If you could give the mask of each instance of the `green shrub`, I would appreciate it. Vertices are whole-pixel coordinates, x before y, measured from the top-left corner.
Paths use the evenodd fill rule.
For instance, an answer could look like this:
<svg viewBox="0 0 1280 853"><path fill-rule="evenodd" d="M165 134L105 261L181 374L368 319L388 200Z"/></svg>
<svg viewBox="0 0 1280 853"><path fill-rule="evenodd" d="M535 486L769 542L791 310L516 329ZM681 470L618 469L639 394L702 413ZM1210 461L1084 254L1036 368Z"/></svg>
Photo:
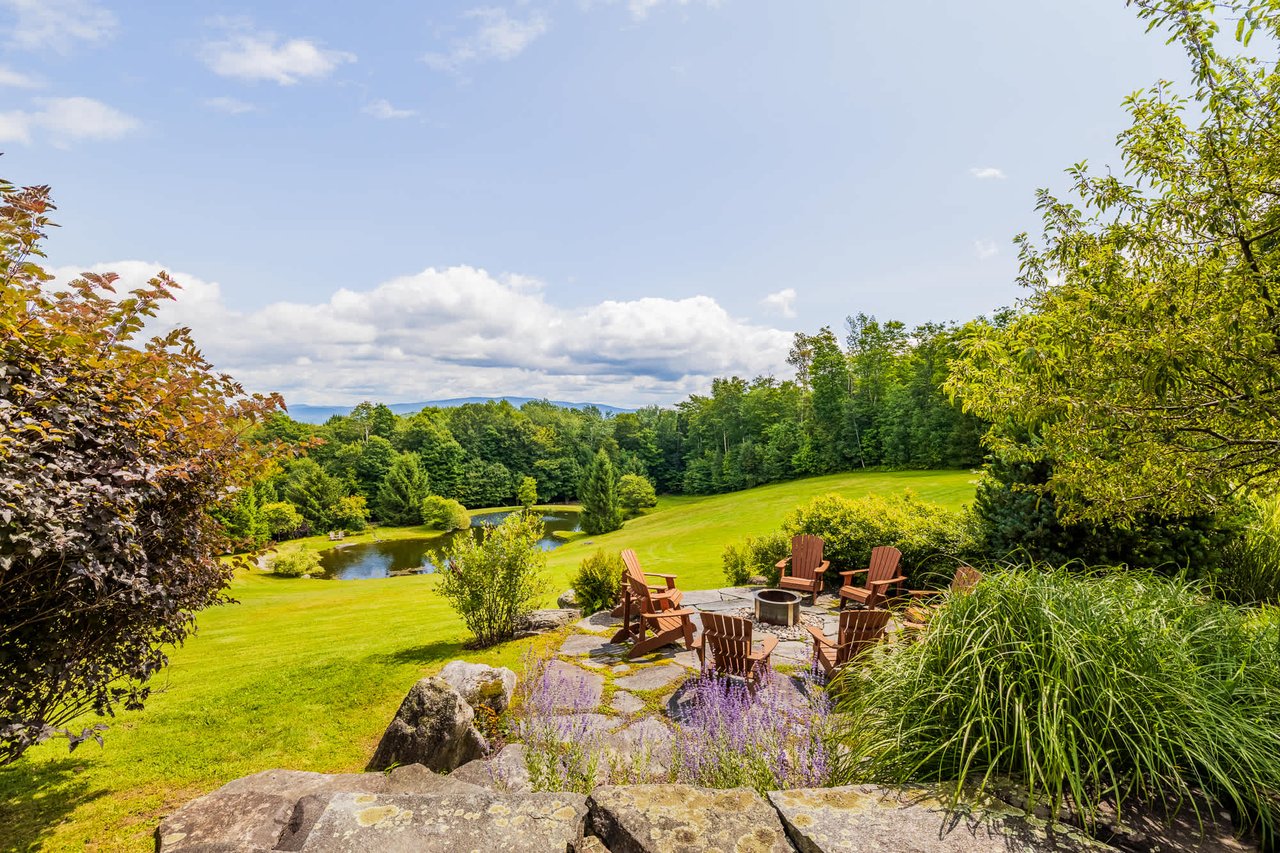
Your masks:
<svg viewBox="0 0 1280 853"><path fill-rule="evenodd" d="M511 513L498 526L484 525L478 538L468 535L456 536L443 553L432 552L431 561L440 568L438 590L450 602L474 637L477 645L483 647L510 639L515 635L520 619L532 611L538 598L546 592L543 586L546 553L537 545L543 534L542 517L529 513Z"/></svg>
<svg viewBox="0 0 1280 853"><path fill-rule="evenodd" d="M302 527L305 522L304 518L292 504L287 502L272 502L264 505L261 510L264 521L273 537L282 538L290 538Z"/></svg>
<svg viewBox="0 0 1280 853"><path fill-rule="evenodd" d="M616 553L607 552L603 549L598 549L595 553L583 559L578 570L571 583L578 605L586 615L614 606L617 601L621 576L624 566L620 556Z"/></svg>
<svg viewBox="0 0 1280 853"><path fill-rule="evenodd" d="M748 537L743 543L727 545L722 556L724 575L731 586L747 585L752 577L763 576L772 587L777 585L781 573L775 564L790 553L790 538L780 533L758 537Z"/></svg>
<svg viewBox="0 0 1280 853"><path fill-rule="evenodd" d="M420 503L420 511L423 524L434 529L448 531L467 529L470 525L470 517L465 507L457 500L445 498L438 495L429 495Z"/></svg>
<svg viewBox="0 0 1280 853"><path fill-rule="evenodd" d="M617 489L618 503L628 516L638 515L641 509L655 507L657 503L656 492L653 483L646 477L636 474L625 474L619 480Z"/></svg>
<svg viewBox="0 0 1280 853"><path fill-rule="evenodd" d="M1252 510L1250 519L1239 536L1223 550L1218 569L1210 574L1217 595L1239 604L1274 603L1280 600L1280 498L1255 498L1250 502Z"/></svg>
<svg viewBox="0 0 1280 853"><path fill-rule="evenodd" d="M269 563L272 572L278 576L295 578L307 574L321 573L319 558L315 552L303 550L296 550L274 556Z"/></svg>
<svg viewBox="0 0 1280 853"><path fill-rule="evenodd" d="M913 586L931 587L945 585L954 570L955 558L965 559L974 556L977 547L969 516L921 500L909 492L888 498L873 494L855 500L832 494L818 497L792 511L783 522L783 533L788 542L791 536L805 532L824 538L824 558L830 561L832 573L868 566L872 547L887 545L896 546L903 553L903 567L911 576Z"/></svg>
<svg viewBox="0 0 1280 853"><path fill-rule="evenodd" d="M330 515L334 528L350 532L363 531L367 526L367 521L369 514L364 496L360 495L345 496L330 508Z"/></svg>
<svg viewBox="0 0 1280 853"><path fill-rule="evenodd" d="M1034 804L1071 807L1086 825L1096 817L1100 802L1111 800L1120 810L1137 803L1195 803L1197 792L1207 791L1268 831L1274 824L1280 786L1280 622L1275 611L1246 611L1201 595L1190 585L1133 570L1087 575L1059 570L991 572L968 594L947 598L919 642L883 648L848 670L834 683L846 724L839 733L845 747L839 778L891 783L966 780L979 796L995 779L1012 779Z"/></svg>

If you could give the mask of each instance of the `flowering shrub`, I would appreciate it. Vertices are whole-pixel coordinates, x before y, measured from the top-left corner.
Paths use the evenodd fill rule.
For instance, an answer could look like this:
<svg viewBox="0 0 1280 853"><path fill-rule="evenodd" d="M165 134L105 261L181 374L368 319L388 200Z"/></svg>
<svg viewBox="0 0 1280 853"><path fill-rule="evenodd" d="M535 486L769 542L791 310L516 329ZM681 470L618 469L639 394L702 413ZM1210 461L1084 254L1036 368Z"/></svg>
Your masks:
<svg viewBox="0 0 1280 853"><path fill-rule="evenodd" d="M778 676L768 679L753 696L744 683L735 679L704 676L689 683L688 711L676 732L676 776L679 781L710 788L750 787L762 793L768 790L822 786L830 782L829 741L831 734L831 704L825 693L817 688L813 679L809 679L801 696L785 689L785 681Z"/></svg>
<svg viewBox="0 0 1280 853"><path fill-rule="evenodd" d="M595 702L585 678L567 676L550 668L551 659L526 655L524 673L519 686L520 731L526 746L526 761L533 791L574 791L587 794L596 786L603 744L603 732L592 724L588 714L595 710Z"/></svg>

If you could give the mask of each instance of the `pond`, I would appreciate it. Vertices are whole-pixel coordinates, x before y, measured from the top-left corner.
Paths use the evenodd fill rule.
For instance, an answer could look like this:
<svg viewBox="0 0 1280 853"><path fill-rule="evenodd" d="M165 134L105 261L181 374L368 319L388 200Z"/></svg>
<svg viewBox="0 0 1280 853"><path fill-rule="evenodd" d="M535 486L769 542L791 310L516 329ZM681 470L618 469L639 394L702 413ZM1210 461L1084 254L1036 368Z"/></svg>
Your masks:
<svg viewBox="0 0 1280 853"><path fill-rule="evenodd" d="M430 573L436 571L428 552L445 548L456 535L477 535L482 524L499 524L512 511L499 511L472 516L470 530L443 534L436 537L361 543L338 547L321 553L320 563L327 579L361 579L380 578L403 574ZM542 550L551 550L565 543L551 535L557 532L571 532L579 529L579 513L571 511L555 511L543 513L544 537L537 543Z"/></svg>

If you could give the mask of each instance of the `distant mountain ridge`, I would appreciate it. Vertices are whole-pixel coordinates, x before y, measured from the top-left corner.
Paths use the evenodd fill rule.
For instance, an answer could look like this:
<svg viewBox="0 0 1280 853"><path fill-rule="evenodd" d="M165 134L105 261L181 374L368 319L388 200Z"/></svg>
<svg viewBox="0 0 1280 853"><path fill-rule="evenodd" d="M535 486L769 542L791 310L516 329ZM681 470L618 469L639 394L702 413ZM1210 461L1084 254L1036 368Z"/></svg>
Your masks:
<svg viewBox="0 0 1280 853"><path fill-rule="evenodd" d="M509 402L517 408L527 402L544 399L515 396L486 397L477 396L444 399L421 402L387 404L392 411L399 415L415 413L426 407L449 408L468 404L503 401ZM348 415L354 406L331 406L300 404L293 404L288 407L288 414L295 420L306 423L319 424L324 422L333 415ZM548 401L553 405L568 409L580 409L594 406L607 416L636 411L634 409L618 407L605 404L556 401Z"/></svg>

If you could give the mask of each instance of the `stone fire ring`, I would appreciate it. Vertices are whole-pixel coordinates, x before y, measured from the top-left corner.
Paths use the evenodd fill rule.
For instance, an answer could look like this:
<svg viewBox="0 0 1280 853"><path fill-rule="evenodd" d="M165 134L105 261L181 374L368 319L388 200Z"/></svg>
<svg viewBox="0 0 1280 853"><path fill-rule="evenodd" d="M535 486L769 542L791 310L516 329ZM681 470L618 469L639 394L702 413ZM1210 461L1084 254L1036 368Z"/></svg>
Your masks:
<svg viewBox="0 0 1280 853"><path fill-rule="evenodd" d="M793 626L799 622L802 594L794 591L779 589L767 589L756 592L754 600L754 614L757 621L782 626Z"/></svg>

